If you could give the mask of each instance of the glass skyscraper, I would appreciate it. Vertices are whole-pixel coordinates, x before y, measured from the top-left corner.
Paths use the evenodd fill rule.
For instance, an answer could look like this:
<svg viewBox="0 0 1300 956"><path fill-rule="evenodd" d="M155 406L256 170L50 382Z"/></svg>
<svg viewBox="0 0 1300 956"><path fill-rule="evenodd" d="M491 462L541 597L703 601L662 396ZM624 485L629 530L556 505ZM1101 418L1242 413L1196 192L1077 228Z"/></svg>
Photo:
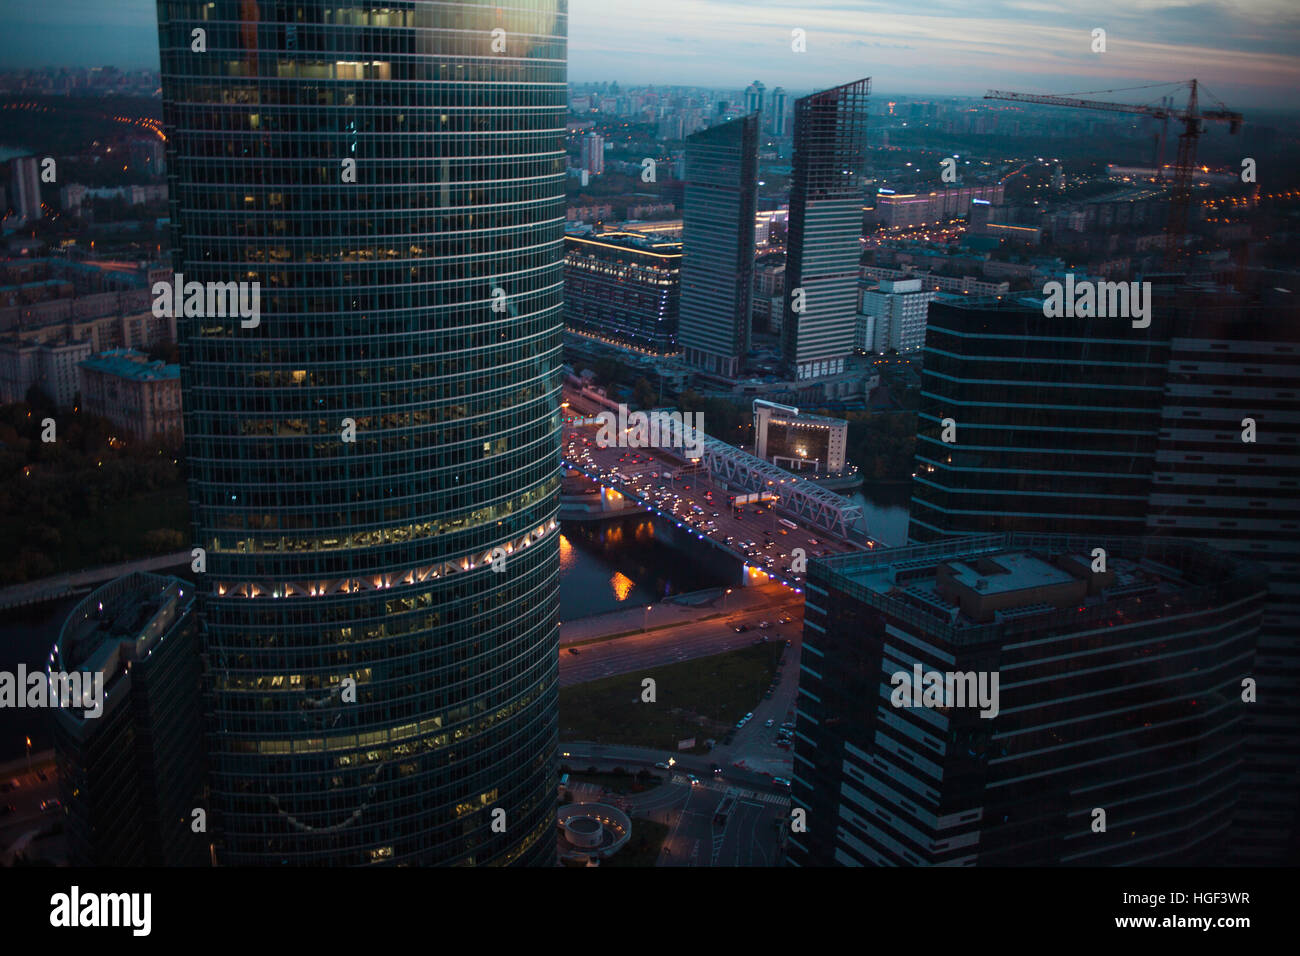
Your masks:
<svg viewBox="0 0 1300 956"><path fill-rule="evenodd" d="M192 521L206 561L199 602L207 676L208 741L215 849L222 864L549 864L554 858L558 578L557 522L567 0L521 0L509 6L420 0L263 2L159 0L158 15L176 281L260 284L260 317L186 314L178 320Z"/></svg>
<svg viewBox="0 0 1300 956"><path fill-rule="evenodd" d="M1129 318L1045 319L1040 299L1002 300L940 294L929 304L909 537L918 543L952 535L1021 530L1130 535L1144 533L1169 345L1166 320L1159 315L1147 329L1134 329Z"/></svg>
<svg viewBox="0 0 1300 956"><path fill-rule="evenodd" d="M1262 620L1255 674L1259 687L1259 701L1249 712L1250 744L1247 756L1247 784L1228 861L1245 865L1284 864L1300 857L1300 704L1296 691L1300 678L1300 410L1300 308L1295 294L1266 284L1259 299L1239 292L1201 288L1170 289L1157 296L1153 310L1171 316L1170 354L1148 510L1148 533L1193 538L1261 564L1269 571L1270 589Z"/></svg>
<svg viewBox="0 0 1300 956"><path fill-rule="evenodd" d="M208 861L209 837L192 829L193 809L203 807L200 680L200 659L195 649L194 589L184 580L137 571L96 588L71 610L50 656L49 672L103 674L101 714L76 707L53 710L53 731L68 860L75 866L202 866Z"/></svg>
<svg viewBox="0 0 1300 956"><path fill-rule="evenodd" d="M1184 537L1261 564L1269 583L1254 673L1260 700L1247 711L1246 777L1228 860L1241 863L1282 863L1294 857L1298 832L1297 728L1300 718L1294 693L1299 656L1300 484L1296 446L1300 439L1297 307L1293 294L1266 282L1259 295L1199 283L1178 285L1153 284L1150 328L1139 329L1123 318L1047 319L1036 296L1002 301L940 294L929 308L909 537L917 543L986 532L1023 531ZM944 418L952 419L951 442L944 442Z"/></svg>
<svg viewBox="0 0 1300 956"><path fill-rule="evenodd" d="M870 78L815 93L795 101L793 134L794 144L791 184L782 356L786 375L801 381L840 373L855 344L859 267L862 255L863 183L865 172Z"/></svg>
<svg viewBox="0 0 1300 956"><path fill-rule="evenodd" d="M757 152L760 116L751 114L691 135L687 138L683 234L685 257L682 267L679 328L678 336L686 362L703 371L731 379L740 374L750 345L757 201Z"/></svg>

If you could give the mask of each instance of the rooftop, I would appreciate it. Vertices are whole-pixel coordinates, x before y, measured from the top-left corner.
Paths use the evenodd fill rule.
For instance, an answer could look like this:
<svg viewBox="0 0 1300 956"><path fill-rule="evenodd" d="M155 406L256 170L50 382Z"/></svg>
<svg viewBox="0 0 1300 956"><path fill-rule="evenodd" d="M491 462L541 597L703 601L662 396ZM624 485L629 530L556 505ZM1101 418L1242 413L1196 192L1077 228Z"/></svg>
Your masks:
<svg viewBox="0 0 1300 956"><path fill-rule="evenodd" d="M605 232L597 234L593 231L566 233L566 239L572 241L594 246L621 249L667 258L681 258L683 245L680 240L637 232Z"/></svg>
<svg viewBox="0 0 1300 956"><path fill-rule="evenodd" d="M839 555L810 561L809 596L816 603L818 591L831 587L954 645L999 641L1013 633L1039 633L1048 628L1081 629L1134 621L1257 591L1266 587L1266 572L1258 565L1190 542L1166 538L1102 538L1085 540L1064 535L1009 533L955 538L922 545ZM1106 550L1106 572L1092 573L1094 547Z"/></svg>
<svg viewBox="0 0 1300 956"><path fill-rule="evenodd" d="M136 381L155 381L171 379L179 379L179 364L166 364L160 361L150 362L145 354L131 349L122 348L110 350L90 357L80 363L81 367Z"/></svg>
<svg viewBox="0 0 1300 956"><path fill-rule="evenodd" d="M1049 563L1037 555L1025 552L1007 552L1000 553L981 563L982 568L978 571L973 563L961 560L945 562L952 571L954 579L966 586L990 594L1007 593L1074 581L1074 576L1063 569ZM1001 574L988 565L1001 569Z"/></svg>

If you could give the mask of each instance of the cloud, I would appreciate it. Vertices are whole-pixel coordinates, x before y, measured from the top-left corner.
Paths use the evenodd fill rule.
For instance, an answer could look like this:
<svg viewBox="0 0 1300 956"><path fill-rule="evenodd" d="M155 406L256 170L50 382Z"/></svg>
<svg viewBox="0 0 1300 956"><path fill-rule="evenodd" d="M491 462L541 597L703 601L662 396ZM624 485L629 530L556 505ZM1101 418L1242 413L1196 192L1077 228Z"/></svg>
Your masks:
<svg viewBox="0 0 1300 956"><path fill-rule="evenodd" d="M1132 0L989 0L973 6L968 0L929 0L924 7L891 0L804 0L802 4L764 0L571 0L570 72L574 79L625 78L636 81L744 87L755 71L755 57L761 58L763 80L795 90L831 86L849 77L872 74L878 90L979 93L986 85L1067 93L1080 88L1115 88L1142 83L1175 82L1195 75L1222 96L1227 93L1280 103L1300 80L1300 5L1293 0L1156 0L1144 11ZM675 45L707 48L709 57L685 57L665 47L668 32L688 39ZM790 51L790 30L797 26L807 31L807 55ZM1107 30L1107 53L1091 52L1091 29L1099 25ZM1260 19L1274 15L1269 29L1261 29Z"/></svg>

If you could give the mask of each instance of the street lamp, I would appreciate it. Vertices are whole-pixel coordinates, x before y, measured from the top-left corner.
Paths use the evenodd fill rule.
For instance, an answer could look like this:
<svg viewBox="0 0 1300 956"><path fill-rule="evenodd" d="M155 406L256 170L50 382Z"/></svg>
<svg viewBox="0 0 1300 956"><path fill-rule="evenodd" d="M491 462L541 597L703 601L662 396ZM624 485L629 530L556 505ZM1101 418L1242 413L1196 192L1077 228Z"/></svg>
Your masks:
<svg viewBox="0 0 1300 956"><path fill-rule="evenodd" d="M643 616L643 633L648 629L648 614L651 610L651 606L646 606L644 615Z"/></svg>
<svg viewBox="0 0 1300 956"><path fill-rule="evenodd" d="M31 748L32 744L30 736L25 736L26 744L26 751L28 771L29 775L32 771L31 760Z"/></svg>
<svg viewBox="0 0 1300 956"><path fill-rule="evenodd" d="M732 588L727 588L724 593L724 606L723 610L726 611L727 598L732 592Z"/></svg>

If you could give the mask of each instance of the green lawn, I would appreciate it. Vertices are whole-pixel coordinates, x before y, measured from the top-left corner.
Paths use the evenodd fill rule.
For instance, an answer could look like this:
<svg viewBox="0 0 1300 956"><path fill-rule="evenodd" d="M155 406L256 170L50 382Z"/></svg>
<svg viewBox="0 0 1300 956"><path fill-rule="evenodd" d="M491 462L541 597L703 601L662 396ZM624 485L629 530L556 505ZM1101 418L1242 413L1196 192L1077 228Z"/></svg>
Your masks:
<svg viewBox="0 0 1300 956"><path fill-rule="evenodd" d="M21 507L0 516L0 584L8 584L81 569L175 552L189 547L191 539L188 498L183 482L170 487L116 498L89 488L76 509L53 507L41 511L33 507Z"/></svg>
<svg viewBox="0 0 1300 956"><path fill-rule="evenodd" d="M560 689L560 739L676 750L679 740L695 737L698 743L692 752L703 754L705 738L721 739L745 713L754 709L771 683L785 645L781 640L706 657ZM656 681L656 703L641 703L642 679L649 677Z"/></svg>
<svg viewBox="0 0 1300 956"><path fill-rule="evenodd" d="M669 827L661 823L635 818L632 822L632 834L627 844L616 853L612 858L601 861L601 866L622 867L654 867L659 856L663 843L669 832Z"/></svg>

